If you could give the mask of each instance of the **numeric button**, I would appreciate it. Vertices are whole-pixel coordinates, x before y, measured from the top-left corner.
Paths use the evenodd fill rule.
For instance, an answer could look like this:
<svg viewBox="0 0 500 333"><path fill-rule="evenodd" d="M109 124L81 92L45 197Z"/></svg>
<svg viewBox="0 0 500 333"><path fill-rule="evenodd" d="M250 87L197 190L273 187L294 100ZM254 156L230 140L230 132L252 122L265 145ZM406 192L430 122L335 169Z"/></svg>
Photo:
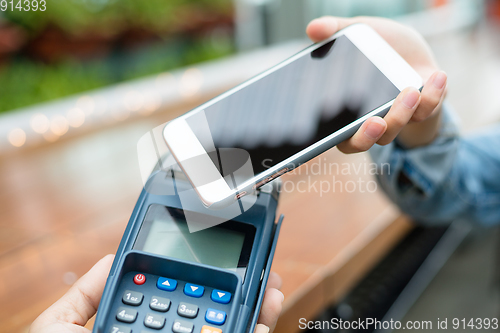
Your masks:
<svg viewBox="0 0 500 333"><path fill-rule="evenodd" d="M109 333L132 333L131 328L126 327L119 325L113 325L110 330Z"/></svg>
<svg viewBox="0 0 500 333"><path fill-rule="evenodd" d="M178 307L177 314L183 317L190 318L194 318L197 316L198 312L198 306L191 304L183 302L181 302Z"/></svg>
<svg viewBox="0 0 500 333"><path fill-rule="evenodd" d="M135 292L130 290L126 290L123 295L122 300L124 304L135 306L139 306L142 303L143 299L143 294L139 292Z"/></svg>
<svg viewBox="0 0 500 333"><path fill-rule="evenodd" d="M215 328L210 326L204 325L201 330L201 333L222 333L222 330L218 328Z"/></svg>
<svg viewBox="0 0 500 333"><path fill-rule="evenodd" d="M160 315L148 313L145 318L144 321L144 325L149 328L156 329L162 329L164 326L166 321L164 317Z"/></svg>
<svg viewBox="0 0 500 333"><path fill-rule="evenodd" d="M176 320L173 325L172 327L172 331L175 333L192 333L194 328L194 325L191 323L186 321Z"/></svg>
<svg viewBox="0 0 500 333"><path fill-rule="evenodd" d="M156 296L152 296L151 300L149 305L151 309L156 311L165 312L169 310L171 302L168 298L165 298Z"/></svg>
<svg viewBox="0 0 500 333"><path fill-rule="evenodd" d="M116 319L122 322L128 323L132 323L136 321L137 315L137 311L132 309L129 309L124 307L120 307L117 312L116 317Z"/></svg>

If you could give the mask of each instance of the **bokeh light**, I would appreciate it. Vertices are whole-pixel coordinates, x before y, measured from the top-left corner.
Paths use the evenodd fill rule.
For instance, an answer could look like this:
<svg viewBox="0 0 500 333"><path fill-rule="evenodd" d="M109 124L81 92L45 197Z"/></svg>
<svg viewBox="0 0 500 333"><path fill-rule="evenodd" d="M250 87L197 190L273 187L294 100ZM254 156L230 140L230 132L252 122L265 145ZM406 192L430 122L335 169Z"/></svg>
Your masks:
<svg viewBox="0 0 500 333"><path fill-rule="evenodd" d="M47 131L47 132L43 134L43 136L46 141L51 143L57 141L59 138L59 136L55 134L51 131Z"/></svg>
<svg viewBox="0 0 500 333"><path fill-rule="evenodd" d="M15 128L9 133L8 138L9 142L15 147L20 147L24 145L26 141L26 134L23 130L19 128Z"/></svg>
<svg viewBox="0 0 500 333"><path fill-rule="evenodd" d="M69 128L68 124L68 120L64 117L60 115L56 115L52 120L50 124L50 128L53 134L57 136L61 136L65 134L68 130Z"/></svg>
<svg viewBox="0 0 500 333"><path fill-rule="evenodd" d="M108 118L111 120L118 121L123 121L127 119L130 115L130 114L129 110L125 108L120 108L122 109L114 109L112 112L112 118Z"/></svg>
<svg viewBox="0 0 500 333"><path fill-rule="evenodd" d="M86 114L84 115L89 115L93 113L95 109L95 101L93 97L89 96L82 96L77 100L76 104L76 108L80 109L81 110Z"/></svg>
<svg viewBox="0 0 500 333"><path fill-rule="evenodd" d="M140 114L144 116L150 115L152 113L156 111L160 108L161 104L161 100L160 96L156 95L149 95L145 100L144 106L139 111Z"/></svg>
<svg viewBox="0 0 500 333"><path fill-rule="evenodd" d="M135 91L130 91L125 94L125 95L123 103L126 109L132 112L139 111L142 107L144 104L144 99L142 95L139 92Z"/></svg>
<svg viewBox="0 0 500 333"><path fill-rule="evenodd" d="M182 96L187 97L191 97L197 93L198 93L201 86L203 82L203 77L202 73L199 69L195 68L191 68L186 70L183 74L181 78L180 87L180 92Z"/></svg>
<svg viewBox="0 0 500 333"><path fill-rule="evenodd" d="M31 117L30 124L32 129L37 133L42 134L46 132L49 128L50 126L50 122L46 115L39 113L37 113Z"/></svg>
<svg viewBox="0 0 500 333"><path fill-rule="evenodd" d="M69 110L67 116L69 125L72 127L77 128L81 126L82 126L85 121L85 114L81 109L77 108L72 108L74 109Z"/></svg>

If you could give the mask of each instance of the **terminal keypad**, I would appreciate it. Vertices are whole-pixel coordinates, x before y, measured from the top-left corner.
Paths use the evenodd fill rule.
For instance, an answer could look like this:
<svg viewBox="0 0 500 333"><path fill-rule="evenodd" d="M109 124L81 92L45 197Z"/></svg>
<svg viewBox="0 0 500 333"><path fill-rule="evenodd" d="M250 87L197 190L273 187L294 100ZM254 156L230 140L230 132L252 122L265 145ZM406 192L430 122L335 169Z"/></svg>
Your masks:
<svg viewBox="0 0 500 333"><path fill-rule="evenodd" d="M156 332L189 333L207 333L211 332L222 333L231 307L232 294L229 292L171 278L167 276L156 276L139 272L125 274L122 283L126 288L121 288L118 306L113 307L114 311L113 315L116 320L109 328L109 333L147 333ZM137 284L138 276L141 283Z"/></svg>

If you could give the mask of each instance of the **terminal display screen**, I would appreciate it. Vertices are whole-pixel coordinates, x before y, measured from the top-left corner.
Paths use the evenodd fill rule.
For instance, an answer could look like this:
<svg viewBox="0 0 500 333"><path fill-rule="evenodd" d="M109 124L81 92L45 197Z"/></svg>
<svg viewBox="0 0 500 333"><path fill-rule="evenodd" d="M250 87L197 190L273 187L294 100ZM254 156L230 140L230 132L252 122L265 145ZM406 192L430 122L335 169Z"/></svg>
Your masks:
<svg viewBox="0 0 500 333"><path fill-rule="evenodd" d="M188 261L204 264L230 270L239 274L243 280L249 262L251 250L255 234L255 227L241 222L231 221L190 234L183 210L154 204L149 207L133 249ZM203 219L204 214L199 214L199 218Z"/></svg>

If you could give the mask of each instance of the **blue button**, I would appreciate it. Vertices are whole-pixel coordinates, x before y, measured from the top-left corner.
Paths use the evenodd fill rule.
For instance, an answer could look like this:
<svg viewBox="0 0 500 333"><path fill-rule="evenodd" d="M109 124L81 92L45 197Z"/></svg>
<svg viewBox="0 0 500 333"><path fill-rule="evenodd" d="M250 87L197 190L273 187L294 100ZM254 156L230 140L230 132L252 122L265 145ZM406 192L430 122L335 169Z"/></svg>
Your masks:
<svg viewBox="0 0 500 333"><path fill-rule="evenodd" d="M167 291L173 291L176 289L177 285L177 281L172 279L161 277L159 277L157 281L157 288Z"/></svg>
<svg viewBox="0 0 500 333"><path fill-rule="evenodd" d="M231 293L219 290L214 289L211 294L211 299L215 302L223 304L226 304L230 302L231 298Z"/></svg>
<svg viewBox="0 0 500 333"><path fill-rule="evenodd" d="M209 308L208 308L205 316L205 320L209 323L217 325L223 325L226 319L226 312Z"/></svg>
<svg viewBox="0 0 500 333"><path fill-rule="evenodd" d="M189 296L198 298L202 296L203 296L204 291L204 287L201 286L188 283L187 282L184 288L184 293Z"/></svg>

